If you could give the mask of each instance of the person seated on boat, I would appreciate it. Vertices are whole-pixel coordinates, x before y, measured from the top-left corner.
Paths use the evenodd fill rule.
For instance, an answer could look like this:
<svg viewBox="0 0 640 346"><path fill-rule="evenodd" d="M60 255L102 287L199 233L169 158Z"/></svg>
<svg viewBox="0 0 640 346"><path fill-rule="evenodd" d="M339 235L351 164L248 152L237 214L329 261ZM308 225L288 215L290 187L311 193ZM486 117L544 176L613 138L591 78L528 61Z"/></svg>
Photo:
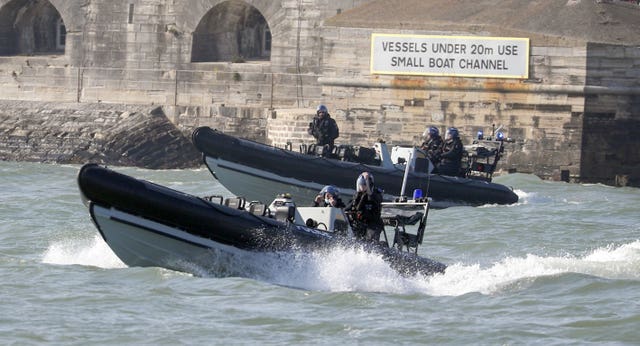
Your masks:
<svg viewBox="0 0 640 346"><path fill-rule="evenodd" d="M439 162L442 150L443 141L441 136L440 136L438 128L434 126L431 126L425 130L422 136L423 136L424 141L422 144L420 149L424 151L428 159L435 165Z"/></svg>
<svg viewBox="0 0 640 346"><path fill-rule="evenodd" d="M356 192L352 199L347 205L345 210L351 215L352 227L357 237L376 242L379 241L381 233L384 229L384 225L381 217L382 199L383 201L382 191L374 185L374 178L372 174L368 172L364 172L357 177L356 186Z"/></svg>
<svg viewBox="0 0 640 346"><path fill-rule="evenodd" d="M441 159L438 165L437 164L438 173L442 175L457 176L460 174L463 151L463 145L459 137L458 128L452 127L447 130L445 140L442 147Z"/></svg>
<svg viewBox="0 0 640 346"><path fill-rule="evenodd" d="M314 201L314 207L326 207L343 208L346 206L340 197L340 193L338 188L332 185L327 185L319 192Z"/></svg>
<svg viewBox="0 0 640 346"><path fill-rule="evenodd" d="M319 105L312 122L309 123L308 133L316 139L316 146L323 146L327 145L330 153L333 149L335 139L339 137L339 129L335 120L330 115L326 106L324 105Z"/></svg>

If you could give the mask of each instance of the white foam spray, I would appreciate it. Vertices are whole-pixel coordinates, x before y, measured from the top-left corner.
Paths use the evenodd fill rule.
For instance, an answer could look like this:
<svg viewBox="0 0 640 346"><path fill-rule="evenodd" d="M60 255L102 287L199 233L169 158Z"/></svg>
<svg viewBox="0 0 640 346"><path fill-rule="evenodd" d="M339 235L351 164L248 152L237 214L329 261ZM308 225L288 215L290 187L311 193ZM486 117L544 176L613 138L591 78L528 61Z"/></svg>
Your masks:
<svg viewBox="0 0 640 346"><path fill-rule="evenodd" d="M103 268L122 268L126 266L112 251L99 235L95 235L92 239L69 239L52 243L43 255L42 263L65 265L82 265L93 266Z"/></svg>
<svg viewBox="0 0 640 346"><path fill-rule="evenodd" d="M477 264L453 264L448 267L445 274L438 274L431 276L402 277L378 256L360 250L336 248L329 251L314 254L303 260L300 258L296 259L307 263L297 265L298 270L274 273L275 282L279 284L313 290L385 292L400 294L422 294L438 296L457 296L475 292L487 295L497 294L501 292L525 289L538 278L574 273L614 280L640 280L640 240L633 243L596 249L586 256L546 257L531 254L524 257L507 257L487 267L482 267Z"/></svg>
<svg viewBox="0 0 640 346"><path fill-rule="evenodd" d="M399 294L422 294L436 296L457 296L475 292L488 295L509 291L525 289L538 278L573 273L577 273L614 280L640 280L640 240L621 245L611 245L593 250L585 256L545 257L531 254L524 257L507 257L486 267L482 267L478 264L451 263L445 273L427 276L402 277L379 256L360 249L338 247L328 250L309 253L300 253L286 256L265 254L252 256L248 253L242 260L242 265L252 269L247 271L246 276L253 279L263 280L279 285L304 289L335 292L381 292ZM126 267L115 255L97 234L92 240L69 240L51 244L43 256L43 262L64 265L84 265L105 268L121 268Z"/></svg>

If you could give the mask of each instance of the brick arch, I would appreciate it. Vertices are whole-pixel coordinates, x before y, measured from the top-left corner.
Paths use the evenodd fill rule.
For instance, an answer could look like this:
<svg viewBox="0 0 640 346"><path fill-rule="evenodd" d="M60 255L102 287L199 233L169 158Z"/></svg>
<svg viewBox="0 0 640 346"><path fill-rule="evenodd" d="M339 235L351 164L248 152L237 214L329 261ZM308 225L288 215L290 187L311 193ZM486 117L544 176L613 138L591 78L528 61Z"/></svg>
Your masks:
<svg viewBox="0 0 640 346"><path fill-rule="evenodd" d="M241 62L247 60L270 60L271 54L271 30L263 14L255 7L245 1L239 0L229 0L220 2L209 10L202 18L192 35L191 62L217 62L226 61Z"/></svg>
<svg viewBox="0 0 640 346"><path fill-rule="evenodd" d="M42 0L33 4L28 9L34 9L34 7L39 5L39 8L54 15L53 17L32 19L19 17L24 14L21 10L30 2L26 0L0 0L0 55L33 54L41 53L56 54L64 54L64 46L59 45L64 43L58 40L59 36L56 30L65 29L67 33L69 31L68 20L64 19L69 17L69 11L70 1L56 0ZM61 19L62 27L57 25ZM68 11L60 11L61 7ZM20 22L25 24L21 27ZM34 26L36 29L35 33L33 30ZM49 30L38 30L43 28Z"/></svg>

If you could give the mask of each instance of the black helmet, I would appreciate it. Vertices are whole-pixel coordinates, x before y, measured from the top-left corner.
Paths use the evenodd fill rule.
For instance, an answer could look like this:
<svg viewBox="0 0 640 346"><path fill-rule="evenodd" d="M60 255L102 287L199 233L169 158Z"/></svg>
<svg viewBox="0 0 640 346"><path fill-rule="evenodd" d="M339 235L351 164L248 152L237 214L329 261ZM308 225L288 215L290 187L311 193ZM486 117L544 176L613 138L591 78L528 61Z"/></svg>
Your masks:
<svg viewBox="0 0 640 346"><path fill-rule="evenodd" d="M449 135L451 135L452 138L457 138L459 137L459 133L457 128L453 127L449 128L447 131L448 136Z"/></svg>
<svg viewBox="0 0 640 346"><path fill-rule="evenodd" d="M321 189L320 194L323 194L328 193L336 198L339 197L340 193L339 189L335 186L331 185L326 185L328 186L324 186L322 190Z"/></svg>
<svg viewBox="0 0 640 346"><path fill-rule="evenodd" d="M432 137L438 136L439 135L439 131L437 127L433 126L430 126L424 131L422 136L426 138L428 134L429 135Z"/></svg>
<svg viewBox="0 0 640 346"><path fill-rule="evenodd" d="M328 110L326 106L324 105L319 105L317 108L317 113L328 113Z"/></svg>

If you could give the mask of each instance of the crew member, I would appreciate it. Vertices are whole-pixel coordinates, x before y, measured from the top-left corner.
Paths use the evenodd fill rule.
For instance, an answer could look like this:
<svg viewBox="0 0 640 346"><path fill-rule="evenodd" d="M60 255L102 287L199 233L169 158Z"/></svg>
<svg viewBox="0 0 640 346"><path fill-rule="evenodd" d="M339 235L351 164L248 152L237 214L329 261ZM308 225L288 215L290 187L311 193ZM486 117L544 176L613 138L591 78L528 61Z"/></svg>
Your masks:
<svg viewBox="0 0 640 346"><path fill-rule="evenodd" d="M381 233L384 229L384 225L381 216L382 191L374 186L374 178L372 174L368 172L364 172L357 178L356 185L356 192L353 198L344 209L351 214L353 219L352 226L357 237L376 242L379 241Z"/></svg>
<svg viewBox="0 0 640 346"><path fill-rule="evenodd" d="M326 106L321 104L317 109L316 115L314 116L313 121L309 123L308 133L316 139L316 146L323 146L328 145L329 152L333 149L335 140L339 135L339 130L336 122L330 115Z"/></svg>
<svg viewBox="0 0 640 346"><path fill-rule="evenodd" d="M437 166L439 174L453 176L457 176L460 174L461 166L461 161L463 153L463 145L459 137L458 128L452 127L447 130L445 140L443 144L440 163Z"/></svg>
<svg viewBox="0 0 640 346"><path fill-rule="evenodd" d="M438 128L431 126L424 131L423 136L424 141L421 146L421 148L425 153L428 159L432 162L434 166L439 163L442 150L443 141L441 136L440 136Z"/></svg>
<svg viewBox="0 0 640 346"><path fill-rule="evenodd" d="M327 185L319 192L314 201L314 207L329 207L327 206L338 208L345 208L345 204L340 197L340 193L338 188L332 185Z"/></svg>

